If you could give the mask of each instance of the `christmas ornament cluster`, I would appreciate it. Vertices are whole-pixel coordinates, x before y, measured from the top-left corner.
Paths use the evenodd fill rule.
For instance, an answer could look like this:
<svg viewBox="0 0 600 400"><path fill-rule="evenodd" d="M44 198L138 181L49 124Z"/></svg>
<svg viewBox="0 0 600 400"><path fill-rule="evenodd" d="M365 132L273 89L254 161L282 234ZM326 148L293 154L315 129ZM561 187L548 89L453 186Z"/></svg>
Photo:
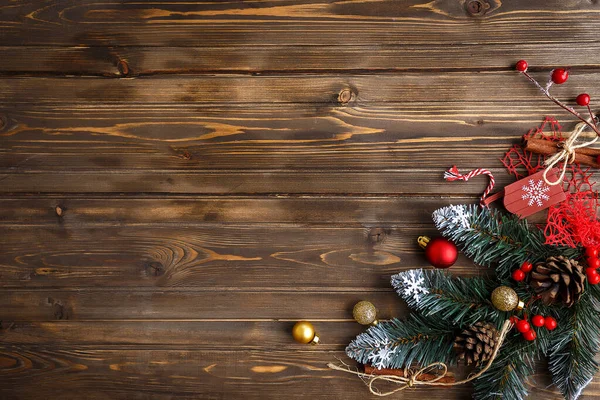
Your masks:
<svg viewBox="0 0 600 400"><path fill-rule="evenodd" d="M495 198L485 201L486 192L480 205L449 205L433 212L433 222L442 237L432 239L421 237L417 239L434 269L411 269L392 276L391 285L413 311L405 320L395 319L380 321L356 337L346 348L347 355L364 367L364 372L338 367L360 376L374 394L385 395L422 385L445 386L473 382L473 398L480 400L496 399L515 400L527 398L536 360L546 356L553 383L567 400L576 400L600 368L595 358L600 348L600 319L597 311L600 304L600 256L600 222L598 218L598 193L593 190L590 169L583 169L575 157L593 154L589 144L579 145L575 139L563 137L553 120L547 120L541 128L525 136L524 140L541 140L542 152L534 154L522 144L510 149L503 161L509 172L524 180L503 191L504 196L518 197L519 208L489 207ZM537 85L546 96L582 121L577 136L586 128L600 135L596 119L589 106L591 97L583 92L575 100L576 105L588 108L590 118L585 118L572 107L557 100L548 92L552 84L564 84L569 79L569 69L561 68L551 71L548 83L544 88L529 75L527 62L520 60L515 68ZM456 262L459 250L476 264L489 270L483 277L459 277L447 269ZM446 376L448 366L463 364L475 369L467 380L456 382ZM547 212L546 224L531 225L522 217L541 210ZM480 174L492 175L486 169L465 177L454 167L446 175L447 180L465 180ZM402 386L387 392L380 392L373 383L385 381ZM364 311L359 307L358 316L366 325L375 319L375 311L363 320ZM552 134L543 133L547 123L553 128ZM430 374L440 368L440 374Z"/></svg>

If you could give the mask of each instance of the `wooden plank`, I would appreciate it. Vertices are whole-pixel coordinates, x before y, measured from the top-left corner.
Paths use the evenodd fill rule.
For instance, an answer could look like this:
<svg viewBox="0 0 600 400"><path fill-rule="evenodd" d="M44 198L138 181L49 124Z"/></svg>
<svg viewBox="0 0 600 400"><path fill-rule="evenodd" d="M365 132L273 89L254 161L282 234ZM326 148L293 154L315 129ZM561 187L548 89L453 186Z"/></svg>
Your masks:
<svg viewBox="0 0 600 400"><path fill-rule="evenodd" d="M413 71L484 70L512 70L517 59L525 56L534 70L549 70L556 67L558 63L576 68L598 68L600 63L589 55L600 52L600 46L594 42L573 42L567 36L562 43L547 44L514 42L493 44L482 46L478 43L443 45L422 44L418 45L371 45L355 46L343 44L334 46L256 45L249 52L247 46L205 47L140 47L94 46L53 47L37 46L0 46L0 73L32 75L75 75L116 77L167 74L203 74L226 73L250 74L301 73L359 73L383 73ZM31 61L31 54L35 54L35 62Z"/></svg>
<svg viewBox="0 0 600 400"><path fill-rule="evenodd" d="M0 41L4 45L119 46L137 45L152 46L252 46L270 44L302 45L306 44L339 46L344 44L377 46L381 45L434 44L438 45L520 43L552 44L570 42L595 42L598 21L596 4L585 1L540 0L525 2L502 2L494 0L485 3L479 13L469 14L466 3L438 1L425 3L415 0L400 2L391 0L351 2L332 2L325 0L308 0L291 2L268 0L239 3L233 2L205 1L200 3L155 1L150 9L144 2L123 2L114 0L97 3L52 0L42 5L35 2L9 3L2 5ZM549 47L547 52L552 53L555 48Z"/></svg>
<svg viewBox="0 0 600 400"><path fill-rule="evenodd" d="M85 104L34 106L4 106L0 112L0 168L1 172L100 171L172 170L185 171L232 169L246 170L251 169L322 169L326 171L344 169L377 170L410 167L414 169L416 156L420 168L449 166L459 161L462 168L480 167L483 159L489 168L500 167L499 159L509 147L531 128L539 125L544 116L558 114L567 130L573 128L572 117L561 114L557 106L539 96L538 100L510 106L510 113L505 103L489 101L483 102L438 102L342 106L328 105L321 107L306 104L268 105L167 105L89 106Z"/></svg>
<svg viewBox="0 0 600 400"><path fill-rule="evenodd" d="M205 320L196 319L174 320L100 320L72 321L66 320L37 322L15 321L3 321L9 328L1 332L2 344L16 344L70 346L84 345L101 347L106 346L137 346L176 349L200 349L209 350L230 348L253 350L285 348L287 350L298 351L307 350L307 346L294 342L291 336L291 330L295 321L274 321L249 318L245 320L221 320L217 319ZM314 326L321 339L319 350L343 350L355 336L364 331L364 327L354 321L315 321Z"/></svg>
<svg viewBox="0 0 600 400"><path fill-rule="evenodd" d="M165 290L146 289L142 291L129 288L125 290L118 290L111 288L104 290L93 288L85 290L82 285L73 290L0 290L0 302L2 306L0 320L16 322L66 320L73 321L126 319L130 320L151 319L177 320L186 319L208 320L217 319L234 319L291 320L308 319L312 321L331 320L341 320L352 321L352 307L359 301L367 299L377 306L380 320L406 314L406 306L393 291L391 287L385 291L354 290L350 292L333 288L327 291L305 291L301 288L285 291L278 287L277 291L261 290L257 291L239 290L220 290L214 287Z"/></svg>
<svg viewBox="0 0 600 400"><path fill-rule="evenodd" d="M143 224L162 224L180 227L204 224L260 223L275 224L351 224L361 226L392 226L410 224L421 224L425 221L430 221L431 212L442 206L450 204L475 203L476 197L450 197L446 196L430 197L375 197L279 196L260 198L241 196L190 197L183 196L131 198L60 196L43 197L10 197L0 198L0 223L22 225L47 225L70 228L82 227L82 224L104 226Z"/></svg>
<svg viewBox="0 0 600 400"><path fill-rule="evenodd" d="M3 345L0 354L0 370L4 383L0 389L0 394L12 399L39 399L41 395L51 393L56 398L77 400L82 398L107 400L112 399L177 399L222 399L225 393L228 398L261 399L269 398L314 399L344 398L350 400L360 400L368 396L368 390L360 379L327 369L327 363L346 358L342 351L289 351L282 348L265 351L219 350L181 350L173 351L158 349L137 350L133 349L101 349L70 345L41 347ZM467 385L449 390L423 388L402 392L403 399L411 400L422 398L455 400L468 398L470 389ZM593 395L598 392L598 384L592 383L585 392ZM557 398L547 389L544 398Z"/></svg>
<svg viewBox="0 0 600 400"><path fill-rule="evenodd" d="M315 226L241 225L153 226L96 227L65 222L57 226L3 227L3 235L0 239L0 286L7 288L130 288L160 288L167 291L183 288L190 291L210 292L233 291L258 289L267 291L292 290L319 291L321 287L329 291L347 290L358 291L377 289L390 290L390 276L407 268L430 267L415 240L420 235L436 236L429 215L423 215L419 225L411 225L405 221L400 226L375 225L371 227ZM465 275L481 274L470 261L461 257L453 269L454 273ZM422 208L412 209L404 205L405 214L426 213ZM58 298L63 304L73 302Z"/></svg>
<svg viewBox="0 0 600 400"><path fill-rule="evenodd" d="M195 104L220 103L232 104L259 103L301 103L338 104L338 97L343 90L349 91L346 97L350 104L428 102L464 101L473 102L486 101L509 102L508 108L517 103L539 100L542 95L529 81L514 71L493 71L480 73L462 72L403 73L401 79L395 74L371 75L315 75L249 76L234 75L198 76L174 75L118 79L95 77L62 78L50 77L4 77L0 79L3 89L0 93L0 103L15 105L24 104L65 105L83 102L87 105L104 103L119 104L143 103L152 104L172 103ZM580 72L571 74L568 85L557 86L553 91L558 98L574 98L579 93L598 87L600 80L600 72ZM544 80L547 74L542 72L540 79Z"/></svg>
<svg viewBox="0 0 600 400"><path fill-rule="evenodd" d="M201 194L226 194L230 195L249 194L301 194L305 195L318 194L326 195L337 194L424 195L437 195L458 196L481 195L489 183L486 179L473 180L465 184L449 183L442 180L444 169L426 170L417 168L412 170L355 172L312 172L298 171L274 172L270 171L256 172L229 171L192 173L142 171L135 173L125 173L109 174L105 172L91 173L45 173L7 174L3 176L0 192L13 193L59 193L67 195L71 193L113 193L136 194L140 193ZM494 169L499 188L516 180L501 169ZM419 182L419 186L413 186L415 182Z"/></svg>

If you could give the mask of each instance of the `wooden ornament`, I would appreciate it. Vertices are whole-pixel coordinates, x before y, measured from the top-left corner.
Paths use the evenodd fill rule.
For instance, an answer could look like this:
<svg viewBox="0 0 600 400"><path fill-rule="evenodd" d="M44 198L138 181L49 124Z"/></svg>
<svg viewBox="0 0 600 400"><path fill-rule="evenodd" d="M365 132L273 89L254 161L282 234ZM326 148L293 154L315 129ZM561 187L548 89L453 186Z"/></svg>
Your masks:
<svg viewBox="0 0 600 400"><path fill-rule="evenodd" d="M549 185L544 181L543 174L545 172L541 171L506 186L502 191L487 198L485 202L486 205L498 199L499 197L504 196L503 202L506 209L510 212L517 215L522 218L532 215L567 199L562 185ZM558 169L552 169L547 175L548 180L552 182L556 180L557 173Z"/></svg>

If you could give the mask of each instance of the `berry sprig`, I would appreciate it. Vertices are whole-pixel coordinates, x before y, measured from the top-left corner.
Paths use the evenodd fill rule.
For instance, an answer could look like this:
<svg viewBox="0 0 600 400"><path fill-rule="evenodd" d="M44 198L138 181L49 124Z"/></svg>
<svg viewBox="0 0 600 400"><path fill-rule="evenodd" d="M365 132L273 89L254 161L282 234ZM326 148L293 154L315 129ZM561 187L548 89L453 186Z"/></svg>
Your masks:
<svg viewBox="0 0 600 400"><path fill-rule="evenodd" d="M528 273L532 271L534 265L530 262L526 261L520 266L520 268L514 271L513 270L512 277L513 279L518 282L523 281Z"/></svg>
<svg viewBox="0 0 600 400"><path fill-rule="evenodd" d="M544 327L548 330L551 331L557 328L558 326L556 319L550 316L535 315L531 319L531 323L527 321L526 316L525 319L519 320L518 318L513 316L510 320L515 324L516 328L522 335L524 339L528 341L532 341L536 339L537 335L536 331L532 327L532 325L538 328Z"/></svg>
<svg viewBox="0 0 600 400"><path fill-rule="evenodd" d="M588 247L585 252L587 264L586 273L587 278L589 283L593 285L600 283L600 275L598 272L598 268L600 268L600 261L598 249L597 247Z"/></svg>
<svg viewBox="0 0 600 400"><path fill-rule="evenodd" d="M568 80L569 74L568 68L557 68L551 71L550 78L545 87L539 84L538 81L527 72L528 68L528 63L524 60L519 60L515 66L516 70L520 72L525 76L548 98L556 104L570 113L580 120L593 130L600 137L600 130L596 125L596 121L589 105L590 103L590 97L587 93L583 93L576 97L576 102L578 105L587 107L588 112L591 118L589 121L573 108L565 104L550 94L549 90L553 84L563 84Z"/></svg>

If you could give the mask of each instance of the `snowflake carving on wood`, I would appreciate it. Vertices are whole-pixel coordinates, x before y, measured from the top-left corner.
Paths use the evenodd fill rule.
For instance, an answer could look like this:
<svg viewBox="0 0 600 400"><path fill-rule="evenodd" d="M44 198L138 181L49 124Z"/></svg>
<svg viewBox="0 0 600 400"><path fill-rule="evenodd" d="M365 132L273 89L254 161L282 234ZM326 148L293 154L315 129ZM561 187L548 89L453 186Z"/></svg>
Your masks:
<svg viewBox="0 0 600 400"><path fill-rule="evenodd" d="M521 198L524 200L528 200L528 206L532 206L535 202L540 208L544 203L550 199L549 195L547 194L550 190L549 186L544 184L543 180L538 180L537 182L530 178L528 185L523 185L522 188L523 193Z"/></svg>

